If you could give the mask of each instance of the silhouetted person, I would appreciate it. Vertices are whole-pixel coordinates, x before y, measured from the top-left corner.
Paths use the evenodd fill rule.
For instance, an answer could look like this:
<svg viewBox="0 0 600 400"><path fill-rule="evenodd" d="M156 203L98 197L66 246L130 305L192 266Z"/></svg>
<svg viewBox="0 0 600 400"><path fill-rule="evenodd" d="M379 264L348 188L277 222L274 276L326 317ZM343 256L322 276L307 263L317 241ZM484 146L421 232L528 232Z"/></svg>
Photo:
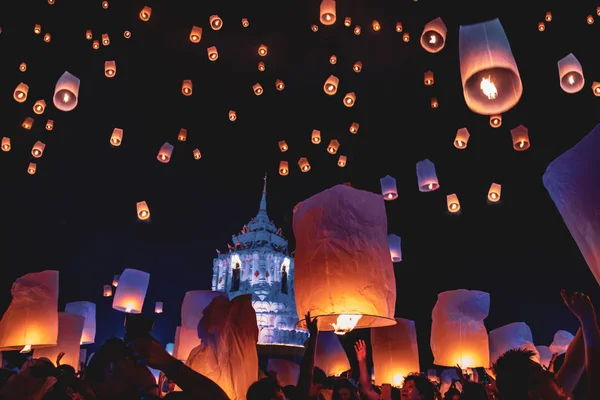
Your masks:
<svg viewBox="0 0 600 400"><path fill-rule="evenodd" d="M235 263L235 267L232 271L232 277L233 279L232 284L231 291L239 291L240 287L240 275L241 271L239 263Z"/></svg>
<svg viewBox="0 0 600 400"><path fill-rule="evenodd" d="M287 279L288 275L285 266L282 267L281 286L281 292L285 294L288 294L287 283Z"/></svg>

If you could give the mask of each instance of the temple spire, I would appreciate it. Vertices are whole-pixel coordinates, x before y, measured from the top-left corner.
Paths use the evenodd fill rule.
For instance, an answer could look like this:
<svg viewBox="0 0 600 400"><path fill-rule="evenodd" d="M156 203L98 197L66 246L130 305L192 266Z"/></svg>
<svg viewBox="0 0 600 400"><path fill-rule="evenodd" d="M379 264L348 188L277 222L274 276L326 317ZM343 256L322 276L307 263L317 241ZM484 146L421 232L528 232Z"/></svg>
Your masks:
<svg viewBox="0 0 600 400"><path fill-rule="evenodd" d="M266 199L267 193L267 175L266 173L263 179L264 179L264 183L261 201L260 202L259 211L257 215L257 219L263 217L268 221L267 208L267 203Z"/></svg>

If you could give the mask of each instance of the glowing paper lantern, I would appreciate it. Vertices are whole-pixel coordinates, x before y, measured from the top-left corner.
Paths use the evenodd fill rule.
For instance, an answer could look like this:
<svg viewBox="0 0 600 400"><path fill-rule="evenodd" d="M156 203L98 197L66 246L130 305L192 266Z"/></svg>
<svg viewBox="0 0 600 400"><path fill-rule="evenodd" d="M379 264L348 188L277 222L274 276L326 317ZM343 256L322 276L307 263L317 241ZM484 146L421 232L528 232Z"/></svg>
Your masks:
<svg viewBox="0 0 600 400"><path fill-rule="evenodd" d="M317 347L314 365L324 371L327 376L338 376L350 369L348 358L336 335L332 332L319 332L317 340Z"/></svg>
<svg viewBox="0 0 600 400"><path fill-rule="evenodd" d="M465 149L467 146L468 141L470 137L470 133L468 132L467 128L461 128L457 131L456 136L454 142L454 146L458 149Z"/></svg>
<svg viewBox="0 0 600 400"><path fill-rule="evenodd" d="M106 60L104 69L105 71L105 76L109 78L111 78L115 76L116 74L116 62L114 61L107 61Z"/></svg>
<svg viewBox="0 0 600 400"><path fill-rule="evenodd" d="M193 26L191 30L189 38L192 43L199 43L201 39L202 35L202 29L201 27Z"/></svg>
<svg viewBox="0 0 600 400"><path fill-rule="evenodd" d="M396 29L395 27L396 32L400 33L401 32L403 31L403 26L401 22L397 22L396 25Z"/></svg>
<svg viewBox="0 0 600 400"><path fill-rule="evenodd" d="M11 289L12 301L0 321L0 351L16 350L29 351L33 348L48 347L57 345L58 327L58 314L57 310L58 302L59 275L58 271L46 271L27 274L17 279L13 284Z"/></svg>
<svg viewBox="0 0 600 400"><path fill-rule="evenodd" d="M185 96L191 96L193 92L193 84L191 80L184 80L182 84L182 94Z"/></svg>
<svg viewBox="0 0 600 400"><path fill-rule="evenodd" d="M287 176L289 173L289 168L288 161L280 161L279 168L279 174L282 176Z"/></svg>
<svg viewBox="0 0 600 400"><path fill-rule="evenodd" d="M592 85L592 90L595 96L600 97L600 82L594 81Z"/></svg>
<svg viewBox="0 0 600 400"><path fill-rule="evenodd" d="M274 373L280 386L283 387L290 385L297 385L300 374L300 365L290 361L283 359L270 358L267 365L267 372Z"/></svg>
<svg viewBox="0 0 600 400"><path fill-rule="evenodd" d="M276 88L278 91L282 91L285 87L285 85L283 81L279 79L277 79L275 83Z"/></svg>
<svg viewBox="0 0 600 400"><path fill-rule="evenodd" d="M316 24L312 24L311 26L311 30L314 32L317 32L318 30L318 26Z"/></svg>
<svg viewBox="0 0 600 400"><path fill-rule="evenodd" d="M119 278L120 280L120 275L114 275L112 283L112 287L113 286L116 288L118 286Z"/></svg>
<svg viewBox="0 0 600 400"><path fill-rule="evenodd" d="M321 135L320 131L315 129L315 130L312 131L311 138L311 142L314 144L319 144L321 141Z"/></svg>
<svg viewBox="0 0 600 400"><path fill-rule="evenodd" d="M45 127L47 131L52 131L53 129L54 124L53 120L48 120Z"/></svg>
<svg viewBox="0 0 600 400"><path fill-rule="evenodd" d="M439 183L436 172L435 165L428 159L426 159L421 161L416 164L416 171L418 182L419 191L424 192L436 191L439 187Z"/></svg>
<svg viewBox="0 0 600 400"><path fill-rule="evenodd" d="M45 33L44 37L43 38L44 42L49 43L51 40L51 34L49 33Z"/></svg>
<svg viewBox="0 0 600 400"><path fill-rule="evenodd" d="M333 55L329 57L330 64L335 65L337 62L337 56L335 55Z"/></svg>
<svg viewBox="0 0 600 400"><path fill-rule="evenodd" d="M112 287L109 285L104 285L103 290L103 296L106 297L111 297L112 295Z"/></svg>
<svg viewBox="0 0 600 400"><path fill-rule="evenodd" d="M436 53L442 50L445 45L447 29L440 17L439 17L427 23L425 26L422 34L420 40L422 46L427 52L432 53Z"/></svg>
<svg viewBox="0 0 600 400"><path fill-rule="evenodd" d="M520 100L523 90L518 68L511 51L510 45L499 19L466 26L460 26L459 33L459 49L460 67L464 98L467 105L473 112L484 115L501 114L513 108Z"/></svg>
<svg viewBox="0 0 600 400"><path fill-rule="evenodd" d="M45 144L40 141L37 141L34 145L31 153L34 158L38 158L42 157L45 148Z"/></svg>
<svg viewBox="0 0 600 400"><path fill-rule="evenodd" d="M511 130L512 141L514 150L519 151L525 151L530 147L530 143L528 134L528 130L524 125L519 125L519 126Z"/></svg>
<svg viewBox="0 0 600 400"><path fill-rule="evenodd" d="M216 61L218 58L218 52L216 46L212 46L208 48L207 49L207 54L210 61Z"/></svg>
<svg viewBox="0 0 600 400"><path fill-rule="evenodd" d="M40 24L35 24L34 27L34 33L36 34L40 34L42 29Z"/></svg>
<svg viewBox="0 0 600 400"><path fill-rule="evenodd" d="M102 40L102 44L105 46L108 46L110 44L110 40L109 35L105 33L101 35Z"/></svg>
<svg viewBox="0 0 600 400"><path fill-rule="evenodd" d="M343 101L345 106L348 107L353 107L356 101L356 95L354 92L350 92L345 95Z"/></svg>
<svg viewBox="0 0 600 400"><path fill-rule="evenodd" d="M216 31L221 29L223 25L223 22L221 18L217 15L211 15L209 18L209 23L212 29Z"/></svg>
<svg viewBox="0 0 600 400"><path fill-rule="evenodd" d="M278 144L279 148L281 152L285 152L288 151L289 148L286 142L284 141L279 141Z"/></svg>
<svg viewBox="0 0 600 400"><path fill-rule="evenodd" d="M257 51L259 56L263 56L263 57L267 55L268 53L268 47L266 45L262 44L261 44L258 49L258 51Z"/></svg>
<svg viewBox="0 0 600 400"><path fill-rule="evenodd" d="M390 234L387 238L391 259L392 262L400 262L402 261L401 238L394 234Z"/></svg>
<svg viewBox="0 0 600 400"><path fill-rule="evenodd" d="M65 307L65 312L70 314L79 315L85 319L81 336L80 344L91 344L95 342L96 328L96 305L97 304L85 301L75 302L67 303Z"/></svg>
<svg viewBox="0 0 600 400"><path fill-rule="evenodd" d="M242 18L242 25L245 29L246 28L249 26L249 22L247 18Z"/></svg>
<svg viewBox="0 0 600 400"><path fill-rule="evenodd" d="M493 128L499 128L502 124L502 115L500 114L496 114L498 115L494 115L490 116L490 126Z"/></svg>
<svg viewBox="0 0 600 400"><path fill-rule="evenodd" d="M161 147L157 156L157 159L162 163L168 163L171 159L174 146L170 144L166 141Z"/></svg>
<svg viewBox="0 0 600 400"><path fill-rule="evenodd" d="M600 143L600 125L597 125L590 133L571 149L561 155L548 166L543 176L543 182L585 259L596 279L600 284L600 214L598 210L598 198L600 198L600 158L596 152Z"/></svg>
<svg viewBox="0 0 600 400"><path fill-rule="evenodd" d="M297 242L295 280L296 302L300 328L305 326L304 315L309 311L313 317L319 317L319 331L335 330L339 334L343 334L355 328L377 327L393 325L396 295L395 277L387 242L387 218L384 204L380 195L354 189L345 185L337 185L299 203L294 209L293 229Z"/></svg>
<svg viewBox="0 0 600 400"><path fill-rule="evenodd" d="M428 71L424 73L424 83L426 86L430 86L434 84L434 75L432 71Z"/></svg>
<svg viewBox="0 0 600 400"><path fill-rule="evenodd" d="M329 144L327 148L328 153L332 154L336 154L340 144L339 145L339 141L332 139Z"/></svg>
<svg viewBox="0 0 600 400"><path fill-rule="evenodd" d="M594 23L594 19L592 15L591 14L587 16L586 20L588 24L588 25L592 25Z"/></svg>
<svg viewBox="0 0 600 400"><path fill-rule="evenodd" d="M260 61L258 64L258 69L260 72L264 72L266 68L264 62Z"/></svg>
<svg viewBox="0 0 600 400"><path fill-rule="evenodd" d="M61 353L65 353L61 361L61 365L69 365L75 368L76 371L79 370L80 344L85 318L79 315L72 314L65 312L60 312L58 315L58 333L56 346L43 348L34 350L33 357L38 358L47 357L56 367L56 362L57 356Z"/></svg>
<svg viewBox="0 0 600 400"><path fill-rule="evenodd" d="M193 150L193 156L195 160L197 160L201 159L201 153L199 149L197 148Z"/></svg>
<svg viewBox="0 0 600 400"><path fill-rule="evenodd" d="M163 313L163 302L156 302L155 305L155 313Z"/></svg>
<svg viewBox="0 0 600 400"><path fill-rule="evenodd" d="M439 104L437 99L436 98L432 98L430 102L430 104L431 108L435 108L434 109L439 107Z"/></svg>
<svg viewBox="0 0 600 400"><path fill-rule="evenodd" d="M460 211L461 207L460 208L460 203L456 194L450 194L448 195L447 196L447 205L448 211L452 213L456 213Z"/></svg>
<svg viewBox="0 0 600 400"><path fill-rule="evenodd" d="M353 71L357 73L360 73L362 70L362 62L360 61L358 61L354 63L353 67Z"/></svg>
<svg viewBox="0 0 600 400"><path fill-rule="evenodd" d="M145 22L149 21L152 11L151 7L145 6L144 6L139 15L140 19Z"/></svg>
<svg viewBox="0 0 600 400"><path fill-rule="evenodd" d="M310 171L311 167L311 166L308 161L307 158L303 157L301 157L298 162L298 164L302 172L306 172Z"/></svg>
<svg viewBox="0 0 600 400"><path fill-rule="evenodd" d="M78 78L66 71L59 79L55 87L53 102L56 108L62 111L67 112L72 110L77 106L79 93L80 81Z"/></svg>
<svg viewBox="0 0 600 400"><path fill-rule="evenodd" d="M489 313L490 295L484 292L461 289L440 293L432 312L432 322L430 346L434 357L434 365L453 367L458 364L463 368L469 368L482 367L489 368L490 362L489 357L488 334L483 321Z"/></svg>
<svg viewBox="0 0 600 400"><path fill-rule="evenodd" d="M87 40L91 40L93 36L92 34L92 30L88 29L87 31L86 29L86 33L85 36Z"/></svg>
<svg viewBox="0 0 600 400"><path fill-rule="evenodd" d="M350 127L349 129L350 133L354 134L358 134L357 133L359 129L359 124L355 122L353 122Z"/></svg>
<svg viewBox="0 0 600 400"><path fill-rule="evenodd" d="M141 313L150 277L149 273L134 269L125 269L120 277L118 287L116 288L112 308L116 310L128 313L137 314Z"/></svg>
<svg viewBox="0 0 600 400"><path fill-rule="evenodd" d="M552 14L549 10L547 13L546 11L545 17L545 21L547 22L551 22L552 20Z"/></svg>
<svg viewBox="0 0 600 400"><path fill-rule="evenodd" d="M23 121L22 126L24 129L29 130L31 129L34 122L33 118L29 117L28 117Z"/></svg>
<svg viewBox="0 0 600 400"><path fill-rule="evenodd" d="M536 346L536 349L539 355L539 363L543 366L547 368L548 367L552 357L552 353L549 347L547 346Z"/></svg>
<svg viewBox="0 0 600 400"><path fill-rule="evenodd" d="M13 93L13 97L17 102L22 103L26 101L28 93L29 87L28 85L22 82L16 87L16 88Z"/></svg>
<svg viewBox="0 0 600 400"><path fill-rule="evenodd" d="M500 200L501 196L501 185L496 183L492 183L488 192L488 200L491 202L497 202Z"/></svg>
<svg viewBox="0 0 600 400"><path fill-rule="evenodd" d="M404 42L409 42L410 40L410 34L407 32L404 33L402 38Z"/></svg>
<svg viewBox="0 0 600 400"><path fill-rule="evenodd" d="M579 92L584 87L585 81L581 64L575 56L571 53L558 61L558 65L560 84L561 88L567 93L571 94Z"/></svg>
<svg viewBox="0 0 600 400"><path fill-rule="evenodd" d="M347 157L344 155L340 155L338 161L338 166L342 168L346 166L347 162Z"/></svg>
<svg viewBox="0 0 600 400"><path fill-rule="evenodd" d="M356 25L353 31L356 36L357 34L357 36L361 34L361 27L358 25Z"/></svg>
<svg viewBox="0 0 600 400"><path fill-rule="evenodd" d="M233 122L236 121L237 117L236 111L232 110L230 110L228 114L228 116L229 120Z"/></svg>
<svg viewBox="0 0 600 400"><path fill-rule="evenodd" d="M418 373L420 369L416 331L414 321L400 318L396 318L397 325L371 330L371 344L375 379L376 385L390 384L396 387L402 386L404 378L412 373Z"/></svg>
<svg viewBox="0 0 600 400"><path fill-rule="evenodd" d="M178 136L178 140L182 142L185 142L187 139L187 130L185 128L181 128L179 133Z"/></svg>
<svg viewBox="0 0 600 400"><path fill-rule="evenodd" d="M396 181L393 177L387 175L379 180L380 182L383 198L388 201L395 200L398 196Z"/></svg>
<svg viewBox="0 0 600 400"><path fill-rule="evenodd" d="M372 22L372 26L373 30L377 32L378 31L381 29L381 26L378 21L375 20Z"/></svg>
<svg viewBox="0 0 600 400"><path fill-rule="evenodd" d="M538 30L541 32L545 31L545 23L543 22L539 22L538 25Z"/></svg>
<svg viewBox="0 0 600 400"><path fill-rule="evenodd" d="M337 93L338 86L339 84L339 80L336 76L332 75L327 78L327 79L324 85L324 89L325 93L331 96L332 96Z"/></svg>
<svg viewBox="0 0 600 400"><path fill-rule="evenodd" d="M171 355L173 355L174 345L174 343L167 343L166 347L165 348L167 352ZM177 328L179 328L178 326Z"/></svg>
<svg viewBox="0 0 600 400"><path fill-rule="evenodd" d="M336 4L335 0L322 0L320 7L320 22L324 25L328 26L333 25L336 21Z"/></svg>
<svg viewBox="0 0 600 400"><path fill-rule="evenodd" d="M523 322L515 322L500 327L490 331L489 336L490 362L495 363L499 357L507 351L513 349L522 349L531 350L536 354L532 359L539 363L539 354L533 343L532 333L528 325Z"/></svg>
<svg viewBox="0 0 600 400"><path fill-rule="evenodd" d="M131 38L131 32L127 30L125 31L124 32L124 37L127 39Z"/></svg>
<svg viewBox="0 0 600 400"><path fill-rule="evenodd" d="M573 335L567 331L560 330L555 333L553 341L549 347L551 353L557 353L560 355L565 354L570 344L574 338L574 335Z"/></svg>
<svg viewBox="0 0 600 400"><path fill-rule="evenodd" d="M262 95L264 91L260 83L255 83L257 84L253 85L253 90L255 94L256 95L258 96Z"/></svg>
<svg viewBox="0 0 600 400"><path fill-rule="evenodd" d="M349 27L351 26L351 21L352 21L351 17L345 17L344 22L344 26Z"/></svg>
<svg viewBox="0 0 600 400"><path fill-rule="evenodd" d="M93 40L92 45L92 47L94 50L98 50L100 46L99 41L97 40Z"/></svg>
<svg viewBox="0 0 600 400"><path fill-rule="evenodd" d="M35 102L33 108L34 113L40 115L45 111L46 105L45 101L43 100L39 100Z"/></svg>
<svg viewBox="0 0 600 400"><path fill-rule="evenodd" d="M35 163L30 163L27 170L28 174L33 175L35 174L37 167Z"/></svg>
<svg viewBox="0 0 600 400"><path fill-rule="evenodd" d="M4 137L2 138L1 147L2 151L6 152L10 151L11 147L10 138L6 137Z"/></svg>
<svg viewBox="0 0 600 400"><path fill-rule="evenodd" d="M119 128L114 128L114 129L111 135L110 142L114 147L116 147L120 146L123 138L123 130Z"/></svg>

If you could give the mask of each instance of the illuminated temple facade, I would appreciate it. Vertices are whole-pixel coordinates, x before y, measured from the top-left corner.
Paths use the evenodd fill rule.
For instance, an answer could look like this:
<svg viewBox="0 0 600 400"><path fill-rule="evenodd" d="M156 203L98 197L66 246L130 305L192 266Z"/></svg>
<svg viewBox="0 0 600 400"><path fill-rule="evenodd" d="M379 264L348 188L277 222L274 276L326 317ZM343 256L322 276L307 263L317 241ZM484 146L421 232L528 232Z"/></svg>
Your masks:
<svg viewBox="0 0 600 400"><path fill-rule="evenodd" d="M288 251L288 242L267 215L266 186L266 178L258 213L248 224L243 227L240 233L232 237L233 246L228 244L229 250L224 254L219 253L213 261L213 271L212 290L228 293L230 299L243 294L251 294L253 306L256 312L259 335L259 344L270 345L302 346L308 337L307 332L295 329L295 325L298 320L294 295L294 261Z"/></svg>

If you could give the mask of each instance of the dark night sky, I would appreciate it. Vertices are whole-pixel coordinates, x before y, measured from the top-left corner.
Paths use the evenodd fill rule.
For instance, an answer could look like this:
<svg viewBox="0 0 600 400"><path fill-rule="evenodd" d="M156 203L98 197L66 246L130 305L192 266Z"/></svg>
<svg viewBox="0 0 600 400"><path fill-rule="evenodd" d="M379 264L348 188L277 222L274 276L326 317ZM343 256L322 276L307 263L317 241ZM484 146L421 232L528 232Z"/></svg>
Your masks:
<svg viewBox="0 0 600 400"><path fill-rule="evenodd" d="M599 121L600 99L593 96L591 82L600 79L599 39L600 16L591 27L585 20L599 5L589 0L572 2L490 2L486 6L457 1L338 1L338 24L311 32L310 25L318 22L319 1L260 2L112 1L108 10L101 9L101 0L58 0L51 6L44 0L22 0L0 4L0 130L12 140L12 151L0 154L2 192L0 309L9 305L11 282L25 273L47 269L60 269L60 304L84 299L98 303L98 343L122 331L122 314L111 310L111 299L102 298L102 287L124 268L138 268L152 273L145 307L150 314L156 300L165 302L165 313L158 318L155 333L162 342L171 341L185 291L210 288L214 249L226 250L226 241L257 213L263 174L269 172L268 214L293 242L291 219L294 204L330 186L349 181L357 188L379 192L379 178L389 173L397 179L400 199L387 204L389 231L402 236L404 260L395 266L398 291L396 316L416 320L423 368L430 364L429 333L431 310L440 291L464 288L488 291L492 298L488 329L523 320L531 326L536 344L549 344L556 329L576 330L576 321L562 304L558 291L562 288L585 291L599 300L598 286L540 180L548 163L582 139ZM462 97L458 53L458 27L499 17L503 24L520 70L525 92L519 104L504 116L503 127L492 130L486 117L470 112ZM79 106L67 114L51 105L55 82L66 69L81 79ZM581 92L569 96L559 88L557 61L572 51L582 64L587 83ZM440 16L448 27L447 45L438 55L425 52L417 41L425 23ZM441 189L432 193L418 192L414 164L426 157L436 164ZM528 126L532 147L522 154L512 149L509 130L520 124ZM32 144L39 139L47 145L35 176L26 174ZM19 127L24 118L33 115L33 101L44 98L49 107L28 132ZM324 148L332 137L341 141L340 153L348 156L348 167L341 169ZM111 45L94 52L84 30L110 34ZM467 127L472 135L466 151L456 150L452 144L457 128ZM447 215L445 200L448 193L457 193L464 211L460 216ZM490 207L485 198L491 182L502 183L502 203ZM341 78L338 96L324 95L322 85L331 73ZM176 146L169 165L156 161L158 149L166 140ZM21 80L30 86L28 102L20 105L11 98L14 89ZM151 223L138 222L134 205L147 200L153 217ZM262 42L269 47L265 72L257 72L257 48ZM116 149L108 144L114 127L124 128L123 144ZM202 41L196 45L187 40L192 24L203 27ZM222 31L211 31L207 17L216 13L225 21ZM105 60L116 60L117 77L107 80L103 70ZM359 37L341 23L346 15L364 28ZM193 79L194 95L185 98L180 92L182 79ZM400 20L413 39L405 44L393 28ZM32 32L36 22L53 35L50 44ZM295 162L304 155L313 165L308 174L301 174ZM541 34L536 27L550 8L555 18ZM276 174L279 160L288 160L292 171L286 178ZM357 92L355 108L342 106L344 92ZM146 24L137 17L143 5L152 6L152 18ZM316 146L309 142L312 129L321 129L324 144ZM215 45L219 50L218 62L208 62L206 48ZM434 70L435 86L423 86L423 72ZM360 122L360 133L352 136L347 129L352 121ZM180 127L189 130L187 143L176 139ZM265 95L255 97L251 86L260 81ZM352 73L352 64L359 59L364 65L361 74ZM285 139L291 148L283 155L276 145ZM274 90L277 77L287 84L283 93ZM48 117L56 122L52 133L43 129ZM229 109L237 110L238 120L232 124L227 117ZM378 33L370 28L373 18L383 25ZM202 150L202 160L192 159L193 148ZM429 107L431 96L440 101L438 110ZM250 28L241 28L241 17L250 19ZM339 62L332 66L327 59L335 53ZM18 68L22 60L28 64L24 74ZM130 40L123 38L124 29L133 32Z"/></svg>

